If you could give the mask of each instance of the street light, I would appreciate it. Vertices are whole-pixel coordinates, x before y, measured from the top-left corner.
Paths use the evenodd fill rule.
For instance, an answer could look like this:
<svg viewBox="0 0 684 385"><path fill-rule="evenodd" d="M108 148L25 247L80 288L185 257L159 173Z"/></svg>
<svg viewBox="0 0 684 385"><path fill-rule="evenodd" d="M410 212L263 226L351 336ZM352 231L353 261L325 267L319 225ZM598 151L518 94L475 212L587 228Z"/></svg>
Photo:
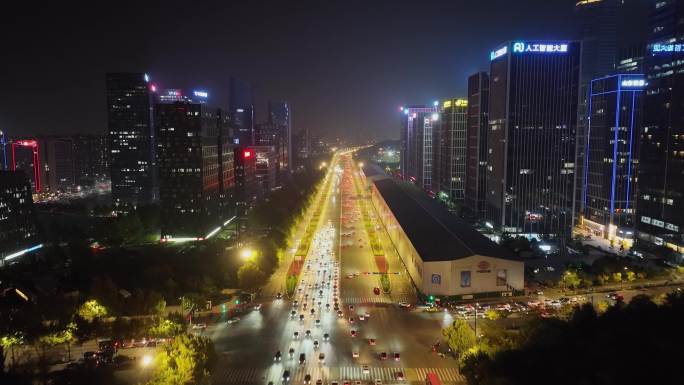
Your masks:
<svg viewBox="0 0 684 385"><path fill-rule="evenodd" d="M358 165L359 168L363 168L364 167L364 163L363 162L359 162Z"/></svg>
<svg viewBox="0 0 684 385"><path fill-rule="evenodd" d="M141 365L146 373L145 373L147 377L147 381L145 382L149 382L150 378L150 372L148 368L152 363L152 356L148 354L147 354L142 357Z"/></svg>
<svg viewBox="0 0 684 385"><path fill-rule="evenodd" d="M242 259L246 261L252 258L255 254L254 250L248 248L241 250L241 255Z"/></svg>

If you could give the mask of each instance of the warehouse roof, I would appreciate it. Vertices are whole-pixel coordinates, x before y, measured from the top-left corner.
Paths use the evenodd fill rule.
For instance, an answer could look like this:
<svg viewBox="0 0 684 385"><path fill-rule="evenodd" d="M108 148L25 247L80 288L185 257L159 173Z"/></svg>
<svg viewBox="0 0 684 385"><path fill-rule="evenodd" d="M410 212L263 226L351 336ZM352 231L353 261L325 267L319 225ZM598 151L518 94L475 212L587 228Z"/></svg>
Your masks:
<svg viewBox="0 0 684 385"><path fill-rule="evenodd" d="M475 229L457 218L436 201L428 196L413 185L403 182L397 182L391 178L373 181L376 187L406 234L423 261L446 261L464 258L476 255L510 259L517 259L514 255L490 240Z"/></svg>

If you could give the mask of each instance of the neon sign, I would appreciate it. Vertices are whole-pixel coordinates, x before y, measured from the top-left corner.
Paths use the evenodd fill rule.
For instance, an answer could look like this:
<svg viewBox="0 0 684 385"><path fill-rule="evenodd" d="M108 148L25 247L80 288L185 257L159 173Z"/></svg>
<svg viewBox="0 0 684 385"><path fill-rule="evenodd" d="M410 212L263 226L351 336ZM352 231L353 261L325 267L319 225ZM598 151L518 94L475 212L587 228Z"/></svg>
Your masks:
<svg viewBox="0 0 684 385"><path fill-rule="evenodd" d="M654 44L652 47L652 53L669 52L683 52L684 50L684 44Z"/></svg>
<svg viewBox="0 0 684 385"><path fill-rule="evenodd" d="M490 53L490 60L494 60L508 53L508 46L504 46Z"/></svg>
<svg viewBox="0 0 684 385"><path fill-rule="evenodd" d="M624 87L630 87L639 88L643 87L648 84L647 83L644 79L626 79L621 81L621 86Z"/></svg>
<svg viewBox="0 0 684 385"><path fill-rule="evenodd" d="M208 92L204 91L194 91L193 94L198 97L205 98L209 97L208 96Z"/></svg>
<svg viewBox="0 0 684 385"><path fill-rule="evenodd" d="M564 53L568 51L568 43L536 43L518 42L514 42L513 45L513 53Z"/></svg>

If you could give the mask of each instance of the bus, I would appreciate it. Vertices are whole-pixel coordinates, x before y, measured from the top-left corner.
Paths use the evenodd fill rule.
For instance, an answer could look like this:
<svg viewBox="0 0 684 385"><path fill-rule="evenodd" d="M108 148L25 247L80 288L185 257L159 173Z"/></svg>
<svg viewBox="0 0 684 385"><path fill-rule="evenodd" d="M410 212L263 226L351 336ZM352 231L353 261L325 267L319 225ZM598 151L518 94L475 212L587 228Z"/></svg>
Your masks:
<svg viewBox="0 0 684 385"><path fill-rule="evenodd" d="M441 385L441 380L440 382L439 378L436 373L430 372L428 372L426 377L425 384L428 385Z"/></svg>

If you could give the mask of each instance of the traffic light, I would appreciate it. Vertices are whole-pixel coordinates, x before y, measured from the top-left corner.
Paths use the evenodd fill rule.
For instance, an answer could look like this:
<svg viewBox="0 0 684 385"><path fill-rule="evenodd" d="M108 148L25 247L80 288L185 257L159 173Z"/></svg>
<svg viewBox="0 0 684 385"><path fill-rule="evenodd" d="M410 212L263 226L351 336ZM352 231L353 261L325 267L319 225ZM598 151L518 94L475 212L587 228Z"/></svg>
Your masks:
<svg viewBox="0 0 684 385"><path fill-rule="evenodd" d="M434 296L432 295L429 296L429 301L432 302L434 302Z"/></svg>

